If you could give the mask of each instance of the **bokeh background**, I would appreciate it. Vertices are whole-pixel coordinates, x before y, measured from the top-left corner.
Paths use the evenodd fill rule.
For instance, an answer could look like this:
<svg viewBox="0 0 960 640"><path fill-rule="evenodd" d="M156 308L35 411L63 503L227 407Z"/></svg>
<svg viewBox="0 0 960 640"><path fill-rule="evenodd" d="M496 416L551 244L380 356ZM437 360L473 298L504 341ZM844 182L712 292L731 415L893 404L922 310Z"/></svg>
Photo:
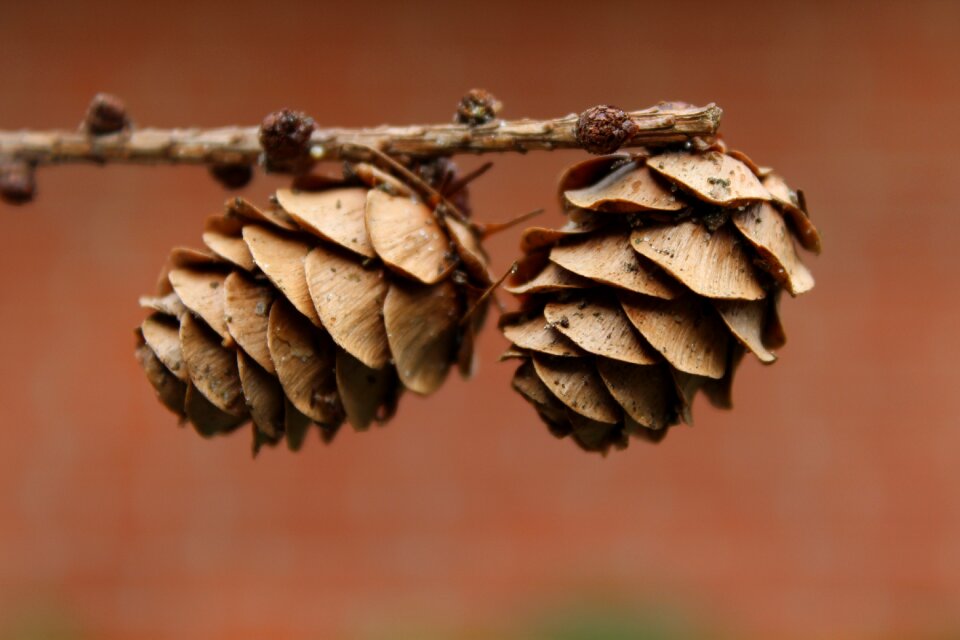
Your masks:
<svg viewBox="0 0 960 640"><path fill-rule="evenodd" d="M39 200L27 208L0 207L0 638L680 638L946 638L960 635L960 434L957 415L960 239L960 81L960 2L779 3L503 2L198 2L130 3L0 0L0 129L74 127L96 90L124 96L137 123L156 126L250 124L284 105L307 110L322 124L354 126L448 120L462 92L485 86L505 101L507 117L559 115L604 102L637 109L665 98L723 105L725 138L804 189L826 242L824 256L809 260L819 284L811 294L783 305L790 342L773 368L748 361L737 380L733 413L697 404L695 428L677 430L658 447L639 443L604 459L553 439L508 384L514 366L495 362L506 342L492 329L480 341L482 369L470 384L453 378L429 401L407 396L394 423L362 435L344 431L330 447L312 439L299 455L269 449L252 461L247 434L204 442L160 406L132 356L138 295L149 291L170 246L199 243L203 217L218 210L226 195L200 168L65 167L41 171ZM562 152L501 157L473 191L476 216L498 221L544 205L559 222L553 187L560 170L583 154ZM517 231L491 240L494 263L505 269L517 249ZM243 194L262 200L281 179L259 176Z"/></svg>

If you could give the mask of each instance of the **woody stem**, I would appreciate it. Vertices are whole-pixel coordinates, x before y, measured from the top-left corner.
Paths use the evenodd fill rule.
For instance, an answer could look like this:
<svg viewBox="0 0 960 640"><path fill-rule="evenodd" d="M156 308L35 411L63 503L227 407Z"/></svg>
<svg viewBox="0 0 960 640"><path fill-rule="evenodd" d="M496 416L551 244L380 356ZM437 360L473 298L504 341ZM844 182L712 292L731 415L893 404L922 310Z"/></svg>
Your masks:
<svg viewBox="0 0 960 640"><path fill-rule="evenodd" d="M258 127L225 127L213 129L126 129L118 133L94 136L85 131L0 131L0 159L37 165L77 163L174 164L212 165L227 164L255 164L260 158L262 150L258 137ZM483 125L445 124L379 127L355 129L339 128L317 129L312 133L310 155L313 161L338 160L365 161L370 159L369 147L391 156L426 158L467 153L476 154L583 148L576 135L577 115L544 120L495 120ZM716 134L722 112L719 106L693 107L664 104L627 114L634 126L623 146L637 147L684 142L696 137L709 138Z"/></svg>

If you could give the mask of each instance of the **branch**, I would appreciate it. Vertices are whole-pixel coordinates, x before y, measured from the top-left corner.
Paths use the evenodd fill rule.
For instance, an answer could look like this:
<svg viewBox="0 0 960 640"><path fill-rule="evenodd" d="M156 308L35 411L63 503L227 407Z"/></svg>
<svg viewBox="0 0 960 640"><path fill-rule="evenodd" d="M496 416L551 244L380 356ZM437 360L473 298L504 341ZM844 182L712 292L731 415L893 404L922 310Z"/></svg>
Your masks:
<svg viewBox="0 0 960 640"><path fill-rule="evenodd" d="M124 129L115 133L95 135L87 131L0 131L0 160L35 165L79 163L179 164L210 165L256 164L262 153L258 127L227 127L214 129ZM314 161L336 160L365 161L371 158L369 147L389 155L425 158L465 153L496 153L577 148L591 148L591 143L578 138L578 115L572 114L560 118L544 120L495 120L481 125L445 124L409 126L384 126L362 129L332 128L314 130L310 138L310 158ZM626 113L626 120L618 123L627 132L620 146L651 146L683 142L698 137L715 136L723 110L713 104L703 107L663 103L655 107Z"/></svg>

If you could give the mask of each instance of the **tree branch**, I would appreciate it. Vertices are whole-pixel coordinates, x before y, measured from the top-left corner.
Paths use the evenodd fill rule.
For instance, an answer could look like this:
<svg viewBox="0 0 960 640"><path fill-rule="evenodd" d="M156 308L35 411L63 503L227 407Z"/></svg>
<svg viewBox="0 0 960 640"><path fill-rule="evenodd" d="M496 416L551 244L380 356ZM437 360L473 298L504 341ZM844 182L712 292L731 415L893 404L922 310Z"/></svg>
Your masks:
<svg viewBox="0 0 960 640"><path fill-rule="evenodd" d="M186 164L202 165L253 164L259 161L262 150L258 137L259 127L228 127L213 129L129 129L105 135L93 135L86 131L0 131L0 160L38 165L77 163ZM500 153L585 147L577 138L577 115L547 120L493 121L482 125L444 124L399 127L387 126L364 129L329 128L315 130L310 139L312 160L370 160L369 146L389 155L424 158L465 153ZM711 137L716 134L723 110L713 104L703 107L662 103L657 106L627 113L629 136L621 146L647 146L683 142L696 137Z"/></svg>

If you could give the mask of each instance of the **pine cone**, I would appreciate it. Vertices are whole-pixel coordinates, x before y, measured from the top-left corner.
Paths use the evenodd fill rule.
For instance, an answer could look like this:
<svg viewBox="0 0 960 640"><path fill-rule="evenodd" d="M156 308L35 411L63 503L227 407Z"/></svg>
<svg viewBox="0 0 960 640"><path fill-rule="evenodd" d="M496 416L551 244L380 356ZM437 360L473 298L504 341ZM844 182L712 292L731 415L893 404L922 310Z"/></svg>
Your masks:
<svg viewBox="0 0 960 640"><path fill-rule="evenodd" d="M807 215L802 194L793 192L772 170L758 167L744 155L716 145L704 151L666 151L649 157L621 155L590 159L569 169L561 179L560 194L569 222L561 229L529 228L520 242L524 256L507 289L521 298L521 310L501 318L501 329L514 346L503 356L523 360L513 379L513 387L531 403L556 437L571 435L584 450L605 452L626 446L628 434L658 442L672 425L692 422L691 404L701 389L716 407L730 408L733 375L745 351L770 364L785 340L777 310L781 289L795 296L813 288L813 277L799 259L791 234L802 247L819 254L820 237Z"/></svg>
<svg viewBox="0 0 960 640"><path fill-rule="evenodd" d="M291 450L299 448L311 423L317 423L325 440L332 438L346 418L358 431L390 418L404 389L426 396L438 388L455 362L466 377L472 370L474 336L481 326L484 307L466 322L460 322L490 283L485 255L474 227L445 203L432 208L415 194L414 188L372 166L352 165L343 180L300 180L295 189L278 190L271 207L260 209L240 197L227 202L225 214L208 218L203 238L208 250L174 249L162 274L157 297L142 299L142 304L155 312L139 327L137 355L162 402L204 436L231 432L251 418L254 426L254 453L264 444L275 445L285 437Z"/></svg>

